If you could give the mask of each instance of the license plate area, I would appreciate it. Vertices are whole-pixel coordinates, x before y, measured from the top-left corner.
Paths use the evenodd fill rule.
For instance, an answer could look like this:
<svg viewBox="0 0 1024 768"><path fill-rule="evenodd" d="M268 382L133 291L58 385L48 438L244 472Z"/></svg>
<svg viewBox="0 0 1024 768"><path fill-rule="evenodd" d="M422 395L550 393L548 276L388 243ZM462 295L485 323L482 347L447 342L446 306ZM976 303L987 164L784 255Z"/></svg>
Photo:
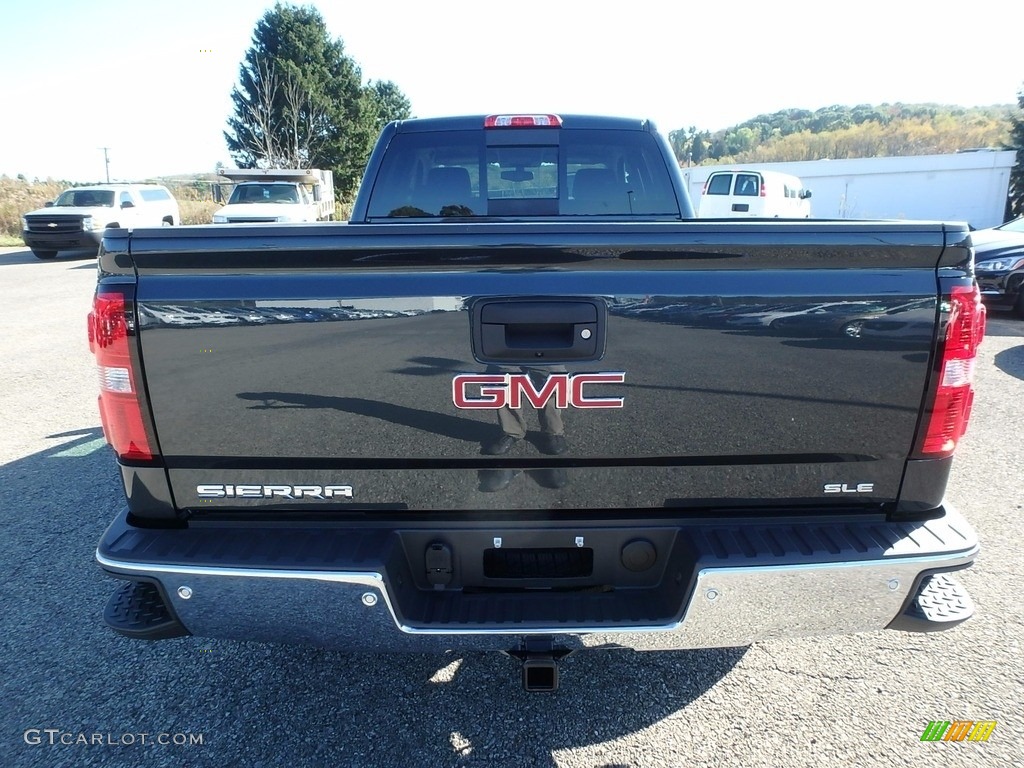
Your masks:
<svg viewBox="0 0 1024 768"><path fill-rule="evenodd" d="M566 547L562 548L487 548L483 554L483 569L484 577L490 579L543 579L586 578L593 575L594 552L592 548L582 547Z"/></svg>

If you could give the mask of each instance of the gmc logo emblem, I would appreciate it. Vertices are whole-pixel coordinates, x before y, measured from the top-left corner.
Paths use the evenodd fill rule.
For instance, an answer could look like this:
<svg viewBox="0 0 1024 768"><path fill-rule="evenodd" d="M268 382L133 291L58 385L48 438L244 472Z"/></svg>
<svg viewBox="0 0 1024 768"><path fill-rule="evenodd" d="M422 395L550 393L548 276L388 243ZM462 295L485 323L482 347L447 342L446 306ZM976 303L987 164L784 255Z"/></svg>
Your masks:
<svg viewBox="0 0 1024 768"><path fill-rule="evenodd" d="M625 375L622 371L605 373L553 373L538 388L526 373L504 374L461 374L454 377L452 394L455 406L460 409L499 409L506 406L514 410L528 403L537 409L542 409L554 397L555 408L603 409L622 408L624 397L616 397L588 395L586 389L591 384L623 384ZM479 395L471 394L470 387L479 387Z"/></svg>

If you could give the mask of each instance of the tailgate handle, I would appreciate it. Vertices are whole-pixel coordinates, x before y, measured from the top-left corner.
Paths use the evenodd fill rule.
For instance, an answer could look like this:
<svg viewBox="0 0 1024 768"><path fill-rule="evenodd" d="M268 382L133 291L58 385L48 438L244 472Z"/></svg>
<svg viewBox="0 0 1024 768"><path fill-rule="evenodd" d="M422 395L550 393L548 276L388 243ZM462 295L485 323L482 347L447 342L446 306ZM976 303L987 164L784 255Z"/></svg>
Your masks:
<svg viewBox="0 0 1024 768"><path fill-rule="evenodd" d="M474 356L480 362L508 363L567 362L598 360L604 355L606 305L602 299L494 299L477 301L473 306L472 317Z"/></svg>

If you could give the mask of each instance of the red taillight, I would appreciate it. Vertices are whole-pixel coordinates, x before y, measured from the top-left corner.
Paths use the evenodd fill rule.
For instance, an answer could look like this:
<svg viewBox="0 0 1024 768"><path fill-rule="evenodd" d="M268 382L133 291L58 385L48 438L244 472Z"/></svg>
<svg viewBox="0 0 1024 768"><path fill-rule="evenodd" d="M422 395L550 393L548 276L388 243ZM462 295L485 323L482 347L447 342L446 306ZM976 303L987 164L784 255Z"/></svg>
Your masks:
<svg viewBox="0 0 1024 768"><path fill-rule="evenodd" d="M767 197L767 185L763 177L760 182L760 191L759 193L760 197Z"/></svg>
<svg viewBox="0 0 1024 768"><path fill-rule="evenodd" d="M131 460L153 460L153 455L146 432L130 359L128 306L123 295L119 293L96 293L93 304L93 310L88 317L88 331L89 345L96 358L101 393L99 399L100 416L106 438L120 458Z"/></svg>
<svg viewBox="0 0 1024 768"><path fill-rule="evenodd" d="M561 127L563 121L559 116L551 114L511 114L507 115L490 115L485 118L484 128L511 127Z"/></svg>
<svg viewBox="0 0 1024 768"><path fill-rule="evenodd" d="M967 427L974 395L972 385L976 354L985 332L985 307L981 304L979 289L975 286L953 286L949 302L949 316L938 375L939 380L921 451L928 459L951 456Z"/></svg>

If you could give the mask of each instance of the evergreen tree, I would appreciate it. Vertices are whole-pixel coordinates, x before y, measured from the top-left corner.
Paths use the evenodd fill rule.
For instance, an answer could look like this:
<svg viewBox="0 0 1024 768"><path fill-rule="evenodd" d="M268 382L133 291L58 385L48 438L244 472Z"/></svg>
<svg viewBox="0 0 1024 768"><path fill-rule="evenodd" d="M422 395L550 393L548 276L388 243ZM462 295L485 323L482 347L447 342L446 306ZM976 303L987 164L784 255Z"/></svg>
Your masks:
<svg viewBox="0 0 1024 768"><path fill-rule="evenodd" d="M411 115L411 103L393 81L371 81L369 88L370 93L377 112L377 119L376 123L378 131L391 121L408 119Z"/></svg>
<svg viewBox="0 0 1024 768"><path fill-rule="evenodd" d="M240 66L239 80L231 94L234 107L224 134L228 149L240 167L314 167L332 170L337 191L344 197L351 193L359 181L378 129L379 110L373 88L363 86L361 70L353 59L345 55L342 40L332 38L319 11L312 7L299 7L278 3L256 23L251 44ZM402 93L391 84L394 99Z"/></svg>
<svg viewBox="0 0 1024 768"><path fill-rule="evenodd" d="M1008 218L1024 215L1024 85L1018 93L1018 112L1011 117L1010 149L1017 150L1016 163L1011 172L1009 192L1006 214Z"/></svg>

